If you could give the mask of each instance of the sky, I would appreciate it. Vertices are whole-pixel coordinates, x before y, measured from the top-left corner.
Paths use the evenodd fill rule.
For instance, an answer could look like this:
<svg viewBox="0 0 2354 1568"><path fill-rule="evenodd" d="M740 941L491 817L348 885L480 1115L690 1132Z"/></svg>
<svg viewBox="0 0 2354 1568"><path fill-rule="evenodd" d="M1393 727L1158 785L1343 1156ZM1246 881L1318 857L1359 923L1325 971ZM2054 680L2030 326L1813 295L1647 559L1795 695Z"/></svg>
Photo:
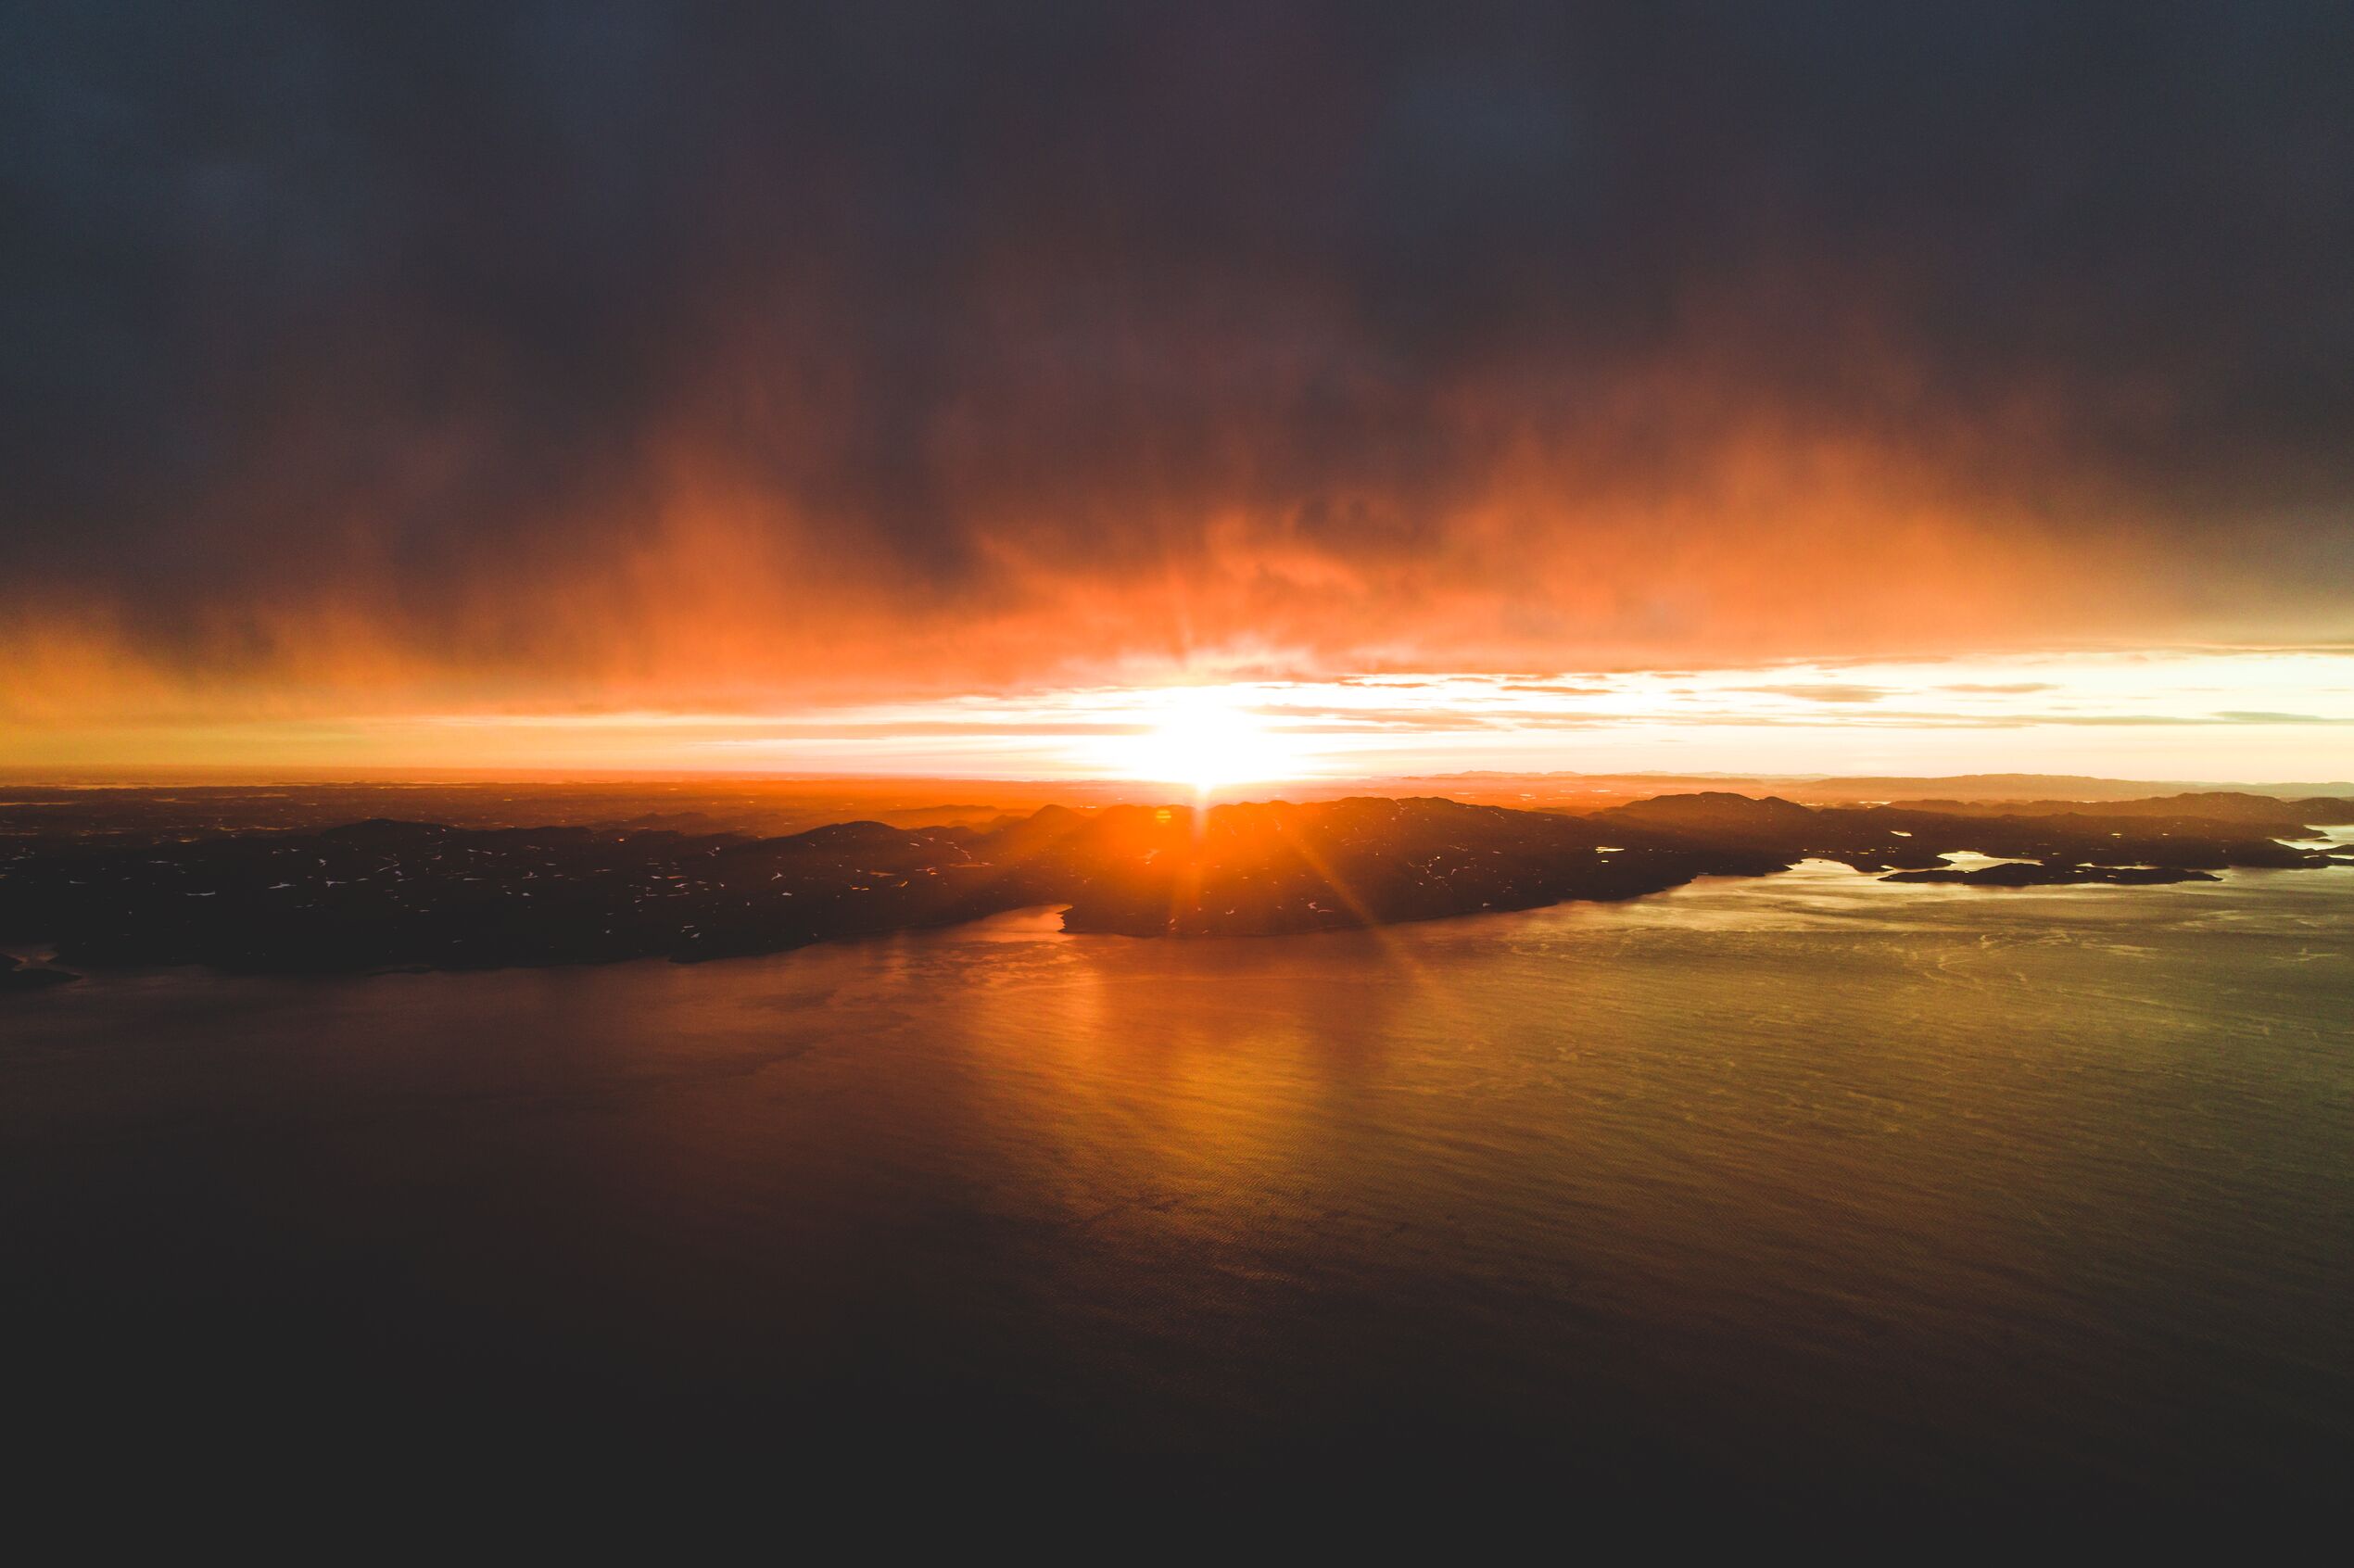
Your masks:
<svg viewBox="0 0 2354 1568"><path fill-rule="evenodd" d="M1118 5L184 4L16 0L0 26L0 765L573 765L1046 774L1149 769L1210 730L1268 768L2100 772L2167 778L2344 778L2354 764L2354 10L2340 5Z"/></svg>

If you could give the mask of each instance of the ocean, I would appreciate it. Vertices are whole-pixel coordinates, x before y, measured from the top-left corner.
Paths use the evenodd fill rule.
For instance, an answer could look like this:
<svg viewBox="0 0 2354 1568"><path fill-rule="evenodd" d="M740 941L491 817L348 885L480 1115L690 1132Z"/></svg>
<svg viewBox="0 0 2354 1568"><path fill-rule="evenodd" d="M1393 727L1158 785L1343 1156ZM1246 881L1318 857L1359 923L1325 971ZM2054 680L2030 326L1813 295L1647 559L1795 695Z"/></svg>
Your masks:
<svg viewBox="0 0 2354 1568"><path fill-rule="evenodd" d="M2326 1499L2345 1487L2354 1435L2354 870L2229 873L2220 883L2151 889L1898 887L1815 862L1773 879L1715 879L1644 900L1315 936L1177 942L1064 936L1043 910L950 930L708 964L282 980L178 970L112 974L0 1004L0 1246L13 1278L0 1321L27 1359L11 1402L32 1427L259 1454L289 1440L409 1443L420 1433L689 1450L905 1472L1057 1463L1128 1475L1543 1477L1574 1492L1984 1506Z"/></svg>

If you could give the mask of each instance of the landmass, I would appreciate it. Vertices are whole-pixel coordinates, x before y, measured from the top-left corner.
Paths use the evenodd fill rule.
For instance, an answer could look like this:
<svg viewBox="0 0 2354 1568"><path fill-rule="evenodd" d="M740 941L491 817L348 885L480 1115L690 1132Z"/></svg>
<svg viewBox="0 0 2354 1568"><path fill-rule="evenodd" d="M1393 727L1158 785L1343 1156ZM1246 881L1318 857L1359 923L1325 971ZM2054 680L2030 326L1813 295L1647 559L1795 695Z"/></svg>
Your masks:
<svg viewBox="0 0 2354 1568"><path fill-rule="evenodd" d="M22 993L70 983L82 977L72 971L53 966L28 964L11 955L0 954L0 995Z"/></svg>
<svg viewBox="0 0 2354 1568"><path fill-rule="evenodd" d="M379 818L319 828L171 830L143 817L127 828L14 833L0 848L0 944L49 951L69 967L197 964L240 972L324 972L582 964L658 956L689 962L948 925L1027 907L1060 906L1066 929L1144 937L1269 934L1366 926L1657 893L1703 876L1767 876L1813 857L1892 879L1988 887L2206 880L2228 867L2305 869L2354 864L2354 853L2289 841L2354 819L2354 799L2202 794L2018 810L1972 803L1829 807L1704 790L1585 811L1522 809L1428 797L1037 810L984 816L981 804L941 809L929 826L852 820L778 836L706 830L697 811L597 824L490 828ZM11 962L0 970L0 993L65 983L69 969Z"/></svg>

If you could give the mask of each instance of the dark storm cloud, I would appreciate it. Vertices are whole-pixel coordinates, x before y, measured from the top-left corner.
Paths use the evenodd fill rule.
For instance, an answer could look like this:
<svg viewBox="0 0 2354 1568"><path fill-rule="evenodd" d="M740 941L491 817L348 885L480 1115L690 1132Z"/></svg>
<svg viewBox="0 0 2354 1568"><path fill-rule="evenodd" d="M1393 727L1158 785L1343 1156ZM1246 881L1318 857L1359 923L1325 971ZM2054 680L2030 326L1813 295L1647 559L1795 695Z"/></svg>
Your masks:
<svg viewBox="0 0 2354 1568"><path fill-rule="evenodd" d="M2146 626L2344 627L2354 484L2354 11L2341 6L1119 6L218 5L19 2L0 20L0 540L12 563L0 615L69 602L111 608L141 646L234 663L246 611L328 597L377 636L464 662L549 651L541 629L496 607L579 602L639 554L677 549L680 496L725 513L727 539L788 620L823 586L934 620L1024 611L1027 571L1118 601L1227 554L1250 563L1209 636L1254 623L1313 643L1324 563L1440 666L1461 631L1426 596L1535 646L1594 622L1702 642L1717 609L1679 596L1715 552L1770 552L1809 483L1803 462L1751 505L1733 450L1762 427L1797 451L1825 445L1939 514L1992 518L2027 547L2136 563L2167 600ZM1513 569L1590 546L1607 591L1569 617ZM1999 557L1968 593L2011 592ZM598 635L630 638L635 598Z"/></svg>

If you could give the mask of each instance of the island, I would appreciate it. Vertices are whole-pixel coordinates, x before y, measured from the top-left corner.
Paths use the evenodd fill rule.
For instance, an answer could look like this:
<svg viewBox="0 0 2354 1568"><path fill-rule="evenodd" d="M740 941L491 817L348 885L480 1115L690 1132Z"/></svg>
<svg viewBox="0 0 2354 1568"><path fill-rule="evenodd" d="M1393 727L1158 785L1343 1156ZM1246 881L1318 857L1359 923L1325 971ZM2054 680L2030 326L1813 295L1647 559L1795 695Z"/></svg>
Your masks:
<svg viewBox="0 0 2354 1568"><path fill-rule="evenodd" d="M918 826L852 820L777 837L629 824L487 828L376 818L320 829L106 833L12 841L0 855L0 944L49 951L65 967L200 964L235 972L324 972L585 964L661 956L683 962L783 951L815 942L952 925L1020 908L1059 906L1066 930L1145 938L1259 935L1368 926L1657 893L1705 876L1765 877L1816 858L1895 880L1997 889L2074 883L2148 884L2204 880L2227 868L2309 869L2354 863L2347 852L2288 841L2354 817L2354 801L2199 797L2006 811L1953 803L1833 807L1702 790L1586 812L1522 809L1428 797L1037 810L979 821ZM0 994L70 980L70 968L9 962Z"/></svg>

